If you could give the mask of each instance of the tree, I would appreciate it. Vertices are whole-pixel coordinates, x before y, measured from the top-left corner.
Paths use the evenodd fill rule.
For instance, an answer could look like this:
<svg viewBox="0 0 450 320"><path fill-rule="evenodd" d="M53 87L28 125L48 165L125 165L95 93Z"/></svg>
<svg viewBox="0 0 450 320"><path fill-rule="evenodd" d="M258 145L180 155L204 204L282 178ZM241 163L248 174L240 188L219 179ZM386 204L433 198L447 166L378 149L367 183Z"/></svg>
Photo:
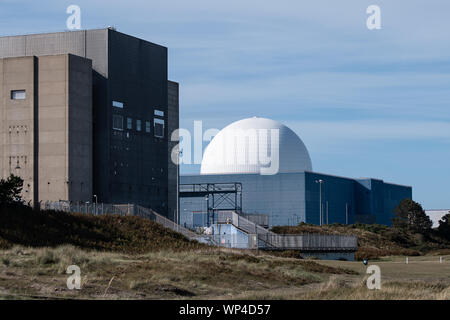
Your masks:
<svg viewBox="0 0 450 320"><path fill-rule="evenodd" d="M5 205L16 204L22 204L23 202L21 195L22 190L23 186L23 179L12 174L6 179L0 179L0 205L7 204Z"/></svg>
<svg viewBox="0 0 450 320"><path fill-rule="evenodd" d="M428 215L427 216L425 212L420 204L410 199L404 199L394 210L396 216L393 220L393 227L399 229L416 233L426 234L431 230L432 226L432 222Z"/></svg>
<svg viewBox="0 0 450 320"><path fill-rule="evenodd" d="M442 217L439 223L438 231L441 236L446 239L450 240L450 210L449 213Z"/></svg>

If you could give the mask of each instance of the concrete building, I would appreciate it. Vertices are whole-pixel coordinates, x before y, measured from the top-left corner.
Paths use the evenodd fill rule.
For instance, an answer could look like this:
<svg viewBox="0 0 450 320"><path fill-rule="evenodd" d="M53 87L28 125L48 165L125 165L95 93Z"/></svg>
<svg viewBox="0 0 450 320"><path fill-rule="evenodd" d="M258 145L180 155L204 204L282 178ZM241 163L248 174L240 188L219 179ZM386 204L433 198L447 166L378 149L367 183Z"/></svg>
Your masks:
<svg viewBox="0 0 450 320"><path fill-rule="evenodd" d="M1 153L0 171L3 178L12 173L22 176L24 180L24 195L26 200L44 199L54 201L62 199L82 200L92 198L92 77L91 60L69 54L50 56L10 58L0 59L0 102L0 113Z"/></svg>
<svg viewBox="0 0 450 320"><path fill-rule="evenodd" d="M169 142L170 130L178 127L178 85L168 81L167 48L107 28L102 29L6 37L0 37L1 79L1 148L2 152L1 173L3 178L13 172L25 178L25 199L32 201L93 201L94 194L97 202L116 203L135 203L147 206L163 214L175 207L173 194L177 191L173 176L177 167L169 168L168 157L170 157ZM169 86L171 92L169 112ZM169 193L173 202L169 205Z"/></svg>
<svg viewBox="0 0 450 320"><path fill-rule="evenodd" d="M179 172L179 165L172 160L173 156L172 153L178 142L179 138L177 129L179 128L179 84L175 82L169 81L168 84L168 130L169 134L168 139L168 150L169 154L168 161L168 217L175 222L178 208L178 196L177 191Z"/></svg>
<svg viewBox="0 0 450 320"><path fill-rule="evenodd" d="M218 133L210 143L204 153L200 175L184 175L180 177L180 184L201 184L242 183L242 213L247 214L268 215L268 227L278 225L295 225L301 222L316 224L330 224L334 223L351 224L357 222L374 223L390 225L394 214L393 209L405 198L412 199L412 187L386 183L378 179L354 179L313 172L309 153L301 139L289 128L273 120L255 117L234 122ZM181 223L195 227L204 222L207 209L205 199L201 197L180 198ZM229 202L223 201L212 209L218 211L229 208ZM270 168L276 159L275 150L278 155L278 163L276 173ZM277 131L278 140L271 133L268 138L260 133ZM271 155L271 162L261 161L261 155Z"/></svg>

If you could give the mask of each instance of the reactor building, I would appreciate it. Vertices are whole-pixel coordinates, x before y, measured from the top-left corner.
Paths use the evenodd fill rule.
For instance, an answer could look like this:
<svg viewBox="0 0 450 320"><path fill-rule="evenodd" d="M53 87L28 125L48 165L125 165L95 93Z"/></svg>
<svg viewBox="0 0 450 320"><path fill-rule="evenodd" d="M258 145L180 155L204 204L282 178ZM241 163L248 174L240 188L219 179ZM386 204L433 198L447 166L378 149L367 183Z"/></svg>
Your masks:
<svg viewBox="0 0 450 320"><path fill-rule="evenodd" d="M113 28L0 37L0 178L14 174L24 178L23 196L26 201L35 204L48 201L87 202L95 201L113 204L133 203L143 205L171 218L175 216L177 201L177 167L171 162L170 153L174 143L169 138L178 126L178 84L168 80L168 48L117 31Z"/></svg>
<svg viewBox="0 0 450 320"><path fill-rule="evenodd" d="M412 199L412 187L389 183L380 179L368 178L349 178L314 172L310 155L304 143L289 127L270 119L254 117L234 122L223 129L214 137L205 150L201 166L201 172L197 175L181 175L180 180L180 191L188 189L192 190L209 189L215 192L196 192L201 196L196 196L195 192L180 192L180 223L193 228L210 223L210 215L223 210L238 210L250 220L267 221L258 223L269 227L281 225L296 225L302 222L310 224L330 224L334 223L351 224L358 222L391 225L394 214L393 210L404 198ZM228 185L239 185L239 200L235 194L220 194L221 187ZM220 199L211 204L209 197L219 193ZM238 200L239 203L229 204Z"/></svg>

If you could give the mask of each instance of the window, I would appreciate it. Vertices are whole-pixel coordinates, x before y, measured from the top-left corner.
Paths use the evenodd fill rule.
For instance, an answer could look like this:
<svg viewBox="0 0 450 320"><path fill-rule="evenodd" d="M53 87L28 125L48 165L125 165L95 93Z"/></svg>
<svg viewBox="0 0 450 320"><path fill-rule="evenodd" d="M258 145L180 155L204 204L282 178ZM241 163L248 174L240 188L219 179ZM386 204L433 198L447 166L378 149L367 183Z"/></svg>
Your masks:
<svg viewBox="0 0 450 320"><path fill-rule="evenodd" d="M123 117L120 115L114 114L113 117L113 129L116 130L123 130Z"/></svg>
<svg viewBox="0 0 450 320"><path fill-rule="evenodd" d="M164 112L159 110L155 110L154 113L154 115L162 117L164 117Z"/></svg>
<svg viewBox="0 0 450 320"><path fill-rule="evenodd" d="M150 133L151 129L151 125L150 121L146 121L145 124L146 125L145 130L147 133Z"/></svg>
<svg viewBox="0 0 450 320"><path fill-rule="evenodd" d="M136 129L137 131L141 131L141 120L137 119L136 122Z"/></svg>
<svg viewBox="0 0 450 320"><path fill-rule="evenodd" d="M11 93L11 99L14 100L22 100L26 99L26 91L24 90L12 90Z"/></svg>
<svg viewBox="0 0 450 320"><path fill-rule="evenodd" d="M113 108L114 107L115 107L123 109L123 104L122 102L114 101L112 103Z"/></svg>
<svg viewBox="0 0 450 320"><path fill-rule="evenodd" d="M163 138L164 136L164 120L158 119L154 119L154 136L156 137Z"/></svg>
<svg viewBox="0 0 450 320"><path fill-rule="evenodd" d="M127 118L127 129L130 129L131 131L132 127L132 118Z"/></svg>

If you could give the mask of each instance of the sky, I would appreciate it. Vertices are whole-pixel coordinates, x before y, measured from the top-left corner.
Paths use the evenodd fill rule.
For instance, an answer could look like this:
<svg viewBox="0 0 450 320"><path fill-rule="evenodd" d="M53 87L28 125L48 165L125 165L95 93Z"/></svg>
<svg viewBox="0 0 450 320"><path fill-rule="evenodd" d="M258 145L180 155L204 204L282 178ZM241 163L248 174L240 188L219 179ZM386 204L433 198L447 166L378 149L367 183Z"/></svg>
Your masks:
<svg viewBox="0 0 450 320"><path fill-rule="evenodd" d="M164 1L138 0L119 1L71 0L0 0L0 35L66 31L67 7L74 4L81 8L81 28L86 29L114 26L120 31L169 47L169 78L180 83L180 127L192 130L194 120L203 120L203 128L222 128L236 120L255 116L271 118L287 125L299 135L309 150L314 171L350 177L371 177L413 187L413 198L427 209L450 209L450 1L444 0L377 0L317 0L313 1L289 0L267 1L168 0ZM366 8L377 4L381 10L381 30L368 30ZM199 173L199 165L182 165L181 173Z"/></svg>

